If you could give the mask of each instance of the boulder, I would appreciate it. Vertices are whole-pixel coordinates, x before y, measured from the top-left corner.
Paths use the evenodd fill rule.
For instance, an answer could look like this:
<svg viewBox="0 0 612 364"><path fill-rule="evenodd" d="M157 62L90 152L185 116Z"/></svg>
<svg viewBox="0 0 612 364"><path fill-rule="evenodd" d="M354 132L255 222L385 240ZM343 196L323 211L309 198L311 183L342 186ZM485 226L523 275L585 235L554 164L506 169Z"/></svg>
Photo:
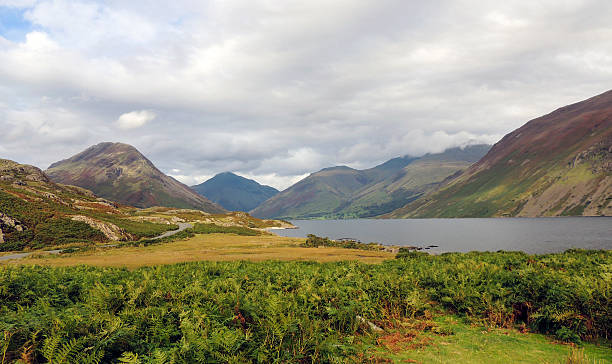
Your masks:
<svg viewBox="0 0 612 364"><path fill-rule="evenodd" d="M0 213L0 230L5 230L10 227L18 231L23 231L23 226L20 221L9 216L1 212Z"/></svg>

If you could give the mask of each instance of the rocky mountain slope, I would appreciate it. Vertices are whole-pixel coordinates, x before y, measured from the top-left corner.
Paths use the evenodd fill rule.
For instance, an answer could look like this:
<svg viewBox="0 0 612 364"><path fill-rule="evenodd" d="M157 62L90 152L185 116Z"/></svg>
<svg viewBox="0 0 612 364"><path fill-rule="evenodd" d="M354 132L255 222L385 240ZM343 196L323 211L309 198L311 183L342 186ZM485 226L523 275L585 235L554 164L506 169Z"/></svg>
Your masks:
<svg viewBox="0 0 612 364"><path fill-rule="evenodd" d="M99 196L131 206L141 207L164 206L169 207L198 209L210 213L224 213L224 209L198 194L185 185L159 171L154 165L135 148L127 144L106 142L95 145L72 157L52 164L46 171L47 175L55 182L83 187L92 191Z"/></svg>
<svg viewBox="0 0 612 364"><path fill-rule="evenodd" d="M449 176L468 167L486 153L490 146L486 145L477 145L464 148L454 148L438 154L429 154L419 158L407 157L395 158L373 168L365 170L358 170L343 166L324 169L311 175L263 203L251 212L256 217L308 218L341 218L370 217L389 212L421 196Z"/></svg>
<svg viewBox="0 0 612 364"><path fill-rule="evenodd" d="M457 178L444 185L438 190L391 213L386 217L473 217L508 216L612 215L612 90L592 98L556 110L549 114L530 121L518 129L508 134L489 151L487 155Z"/></svg>
<svg viewBox="0 0 612 364"><path fill-rule="evenodd" d="M263 202L278 193L279 191L272 187L260 184L253 180L242 177L230 172L225 172L216 175L212 178L198 185L191 187L193 190L224 208L231 211L249 211L257 207Z"/></svg>
<svg viewBox="0 0 612 364"><path fill-rule="evenodd" d="M62 185L54 183L39 169L33 166L20 164L9 160L0 159L0 251L31 249L74 243L114 241L136 239L143 237L152 236L175 227L167 222L160 224L133 221L131 217L132 208L123 206L96 196L92 192L79 187Z"/></svg>

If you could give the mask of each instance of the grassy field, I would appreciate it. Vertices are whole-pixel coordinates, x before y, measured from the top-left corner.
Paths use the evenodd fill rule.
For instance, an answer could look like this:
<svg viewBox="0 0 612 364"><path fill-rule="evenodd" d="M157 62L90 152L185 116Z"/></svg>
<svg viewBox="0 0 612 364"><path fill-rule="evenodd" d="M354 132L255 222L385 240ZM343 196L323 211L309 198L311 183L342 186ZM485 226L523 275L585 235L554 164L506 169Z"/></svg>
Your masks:
<svg viewBox="0 0 612 364"><path fill-rule="evenodd" d="M52 255L39 256L6 262L3 264L32 264L54 266L67 266L83 264L98 266L105 266L135 268L136 267L199 261L236 261L243 260L252 261L281 260L312 261L325 262L351 260L356 260L368 263L379 263L386 259L392 259L394 254L386 252L326 247L312 248L298 247L305 239L281 237L276 235L242 236L230 234L199 234L194 237L184 240L141 247L107 248L99 248L91 251L62 255Z"/></svg>

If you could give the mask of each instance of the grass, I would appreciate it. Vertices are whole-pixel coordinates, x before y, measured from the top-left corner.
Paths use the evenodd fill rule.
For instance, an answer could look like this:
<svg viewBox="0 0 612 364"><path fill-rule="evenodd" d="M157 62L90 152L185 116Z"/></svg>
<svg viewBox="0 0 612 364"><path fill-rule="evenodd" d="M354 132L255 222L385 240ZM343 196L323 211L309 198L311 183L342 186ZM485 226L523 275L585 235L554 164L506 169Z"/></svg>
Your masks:
<svg viewBox="0 0 612 364"><path fill-rule="evenodd" d="M200 261L237 261L241 260L256 261L275 260L292 261L310 261L327 262L351 260L356 260L368 263L378 263L384 260L394 258L393 254L386 252L325 247L319 248L304 248L299 246L305 239L281 237L275 235L245 236L215 233L198 235L185 240L143 247L101 248L91 251L57 256L35 257L5 262L3 264L17 264L57 266L70 266L83 264L108 267L125 267L133 269L137 267Z"/></svg>
<svg viewBox="0 0 612 364"><path fill-rule="evenodd" d="M579 347L555 341L544 335L526 332L511 328L499 328L474 324L458 316L440 313L428 320L407 321L378 338L375 352L378 357L400 363L487 363L494 364L517 363L533 363L550 364L565 363L569 356L582 357L584 363L607 363L612 361L612 349L585 342Z"/></svg>

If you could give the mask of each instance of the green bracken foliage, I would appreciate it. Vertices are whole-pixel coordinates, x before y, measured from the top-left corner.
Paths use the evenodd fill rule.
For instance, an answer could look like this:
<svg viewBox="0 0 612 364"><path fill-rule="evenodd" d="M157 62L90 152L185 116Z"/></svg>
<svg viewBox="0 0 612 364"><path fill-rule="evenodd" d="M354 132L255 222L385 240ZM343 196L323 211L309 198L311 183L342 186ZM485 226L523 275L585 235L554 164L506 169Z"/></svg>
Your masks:
<svg viewBox="0 0 612 364"><path fill-rule="evenodd" d="M510 252L430 255L410 253L401 258L374 265L351 262L326 263L298 262L203 262L150 267L133 270L82 266L57 268L30 266L8 266L0 269L0 330L5 338L1 343L8 363L25 356L36 362L195 363L269 363L352 362L364 348L355 344L355 336L366 333L368 328L359 317L383 327L392 320L423 316L428 309L441 309L494 325L505 326L517 324L570 341L608 339L612 333L612 251L576 251L538 256Z"/></svg>

